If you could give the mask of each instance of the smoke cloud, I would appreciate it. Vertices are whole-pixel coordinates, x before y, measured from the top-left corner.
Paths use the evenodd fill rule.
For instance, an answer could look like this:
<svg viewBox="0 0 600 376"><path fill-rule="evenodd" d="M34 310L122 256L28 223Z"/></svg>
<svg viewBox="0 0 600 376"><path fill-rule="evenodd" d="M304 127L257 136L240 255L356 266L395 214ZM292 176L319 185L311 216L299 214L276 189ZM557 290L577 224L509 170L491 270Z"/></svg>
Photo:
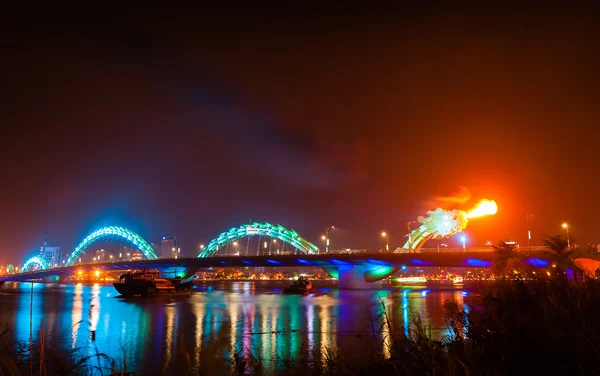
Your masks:
<svg viewBox="0 0 600 376"><path fill-rule="evenodd" d="M430 208L434 208L441 207L445 209L452 209L458 205L463 205L471 199L471 193L467 187L463 186L457 186L456 190L452 194L448 196L438 196L431 199L427 204Z"/></svg>

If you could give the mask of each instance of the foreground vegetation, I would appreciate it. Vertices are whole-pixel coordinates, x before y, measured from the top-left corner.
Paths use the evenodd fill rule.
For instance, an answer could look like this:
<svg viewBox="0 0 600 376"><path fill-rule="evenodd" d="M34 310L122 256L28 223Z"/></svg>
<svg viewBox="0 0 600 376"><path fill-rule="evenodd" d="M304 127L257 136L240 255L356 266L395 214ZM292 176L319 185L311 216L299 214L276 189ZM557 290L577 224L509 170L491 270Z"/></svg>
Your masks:
<svg viewBox="0 0 600 376"><path fill-rule="evenodd" d="M582 284L569 284L558 279L551 282L524 283L520 282L502 283L489 288L470 303L471 309L467 312L452 302L446 303L447 323L452 334L441 340L432 340L418 318L411 323L408 336L397 338L388 330L387 316L381 316L383 335L391 337L388 356L367 349L364 357L351 359L334 350L326 354L324 362L311 363L306 355L302 354L296 359L288 359L284 362L285 374L294 375L472 375L600 375L600 284L593 282ZM238 374L264 374L263 368L252 354L245 353L247 361L237 368Z"/></svg>

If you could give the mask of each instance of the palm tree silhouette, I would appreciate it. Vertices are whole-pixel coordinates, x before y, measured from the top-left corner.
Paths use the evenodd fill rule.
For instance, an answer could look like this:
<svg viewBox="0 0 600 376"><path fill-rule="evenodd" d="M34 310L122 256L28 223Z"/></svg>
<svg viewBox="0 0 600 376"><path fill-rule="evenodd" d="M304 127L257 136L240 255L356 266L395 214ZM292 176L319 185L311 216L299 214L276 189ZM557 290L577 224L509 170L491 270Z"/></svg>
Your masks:
<svg viewBox="0 0 600 376"><path fill-rule="evenodd" d="M499 275L504 275L514 270L520 269L521 265L521 257L517 249L518 249L516 244L510 244L504 241L500 241L497 245L493 246L495 253L494 261L492 267L492 273Z"/></svg>
<svg viewBox="0 0 600 376"><path fill-rule="evenodd" d="M574 253L568 249L568 241L559 235L554 235L544 239L544 245L549 249L544 252L552 262L555 268L557 273L560 278L566 278L565 270L571 267L576 275L577 268L573 261Z"/></svg>

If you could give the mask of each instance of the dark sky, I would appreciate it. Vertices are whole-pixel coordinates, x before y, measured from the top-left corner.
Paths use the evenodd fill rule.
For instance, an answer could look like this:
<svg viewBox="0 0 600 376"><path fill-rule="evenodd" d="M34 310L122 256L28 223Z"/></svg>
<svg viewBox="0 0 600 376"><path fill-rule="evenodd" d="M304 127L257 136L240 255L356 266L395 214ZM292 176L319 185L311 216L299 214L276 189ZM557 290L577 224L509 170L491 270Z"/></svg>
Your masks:
<svg viewBox="0 0 600 376"><path fill-rule="evenodd" d="M3 133L0 155L0 263L20 261L41 243L47 230L50 240L68 251L91 230L110 224L129 226L151 242L171 233L178 236L187 255L222 230L252 220L282 223L315 242L328 224L340 228L331 234L334 247L377 247L381 241L379 231L387 229L393 245L402 244L407 222L433 207L432 199L467 186L472 196L467 208L483 197L497 200L500 210L496 216L472 221L467 232L473 246L489 240L513 239L526 243L528 211L535 244L544 235L561 233L560 222L567 220L576 243L600 242L599 158L600 72L600 18L597 9L522 6L465 8L415 6L395 9L322 6L314 9L265 6L238 8L231 6L220 8L194 7L130 9L3 8L1 17L2 74L0 116Z"/></svg>

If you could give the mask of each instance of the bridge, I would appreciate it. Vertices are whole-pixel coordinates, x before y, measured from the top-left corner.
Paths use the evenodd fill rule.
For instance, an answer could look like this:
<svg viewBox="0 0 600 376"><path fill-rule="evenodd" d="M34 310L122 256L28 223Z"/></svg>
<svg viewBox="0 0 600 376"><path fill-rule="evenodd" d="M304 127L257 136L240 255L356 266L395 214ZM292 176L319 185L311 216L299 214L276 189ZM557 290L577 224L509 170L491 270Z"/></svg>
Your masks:
<svg viewBox="0 0 600 376"><path fill-rule="evenodd" d="M56 276L60 279L68 275L72 275L78 271L88 272L96 270L109 271L116 271L148 268L160 270L164 273L173 273L182 277L186 277L200 269L231 267L321 267L338 280L341 288L357 289L370 287L369 283L375 282L387 277L407 267L455 267L486 268L492 265L494 253L488 252L440 253L378 253L338 254L287 255L273 256L219 256L199 258L159 259L72 265L71 266L32 271L0 277L0 281L27 281L50 278ZM545 267L549 266L549 261L543 259L539 257L528 257L523 262L534 267Z"/></svg>
<svg viewBox="0 0 600 376"><path fill-rule="evenodd" d="M235 227L223 232L209 242L196 258L166 259L159 259L150 244L137 234L123 227L111 226L94 231L79 243L63 267L52 268L41 257L32 257L24 263L20 273L0 276L0 281L29 281L33 280L58 281L78 271L89 271L93 270L114 271L149 268L183 277L189 276L202 268L245 267L320 267L338 280L340 288L354 289L371 288L373 283L392 275L407 267L457 267L486 268L492 265L494 255L490 248L475 249L475 252L425 249L417 253L395 253L365 252L340 254L322 253L317 246L301 237L297 232L278 225L254 222ZM145 260L137 260L91 263L82 261L81 256L86 249L102 239L115 239L132 245L144 255ZM541 250L533 250L522 262L532 267L545 268L550 264ZM239 247L241 238L247 238L245 250ZM259 243L251 245L250 238L257 238ZM589 268L600 266L600 262L590 264Z"/></svg>

